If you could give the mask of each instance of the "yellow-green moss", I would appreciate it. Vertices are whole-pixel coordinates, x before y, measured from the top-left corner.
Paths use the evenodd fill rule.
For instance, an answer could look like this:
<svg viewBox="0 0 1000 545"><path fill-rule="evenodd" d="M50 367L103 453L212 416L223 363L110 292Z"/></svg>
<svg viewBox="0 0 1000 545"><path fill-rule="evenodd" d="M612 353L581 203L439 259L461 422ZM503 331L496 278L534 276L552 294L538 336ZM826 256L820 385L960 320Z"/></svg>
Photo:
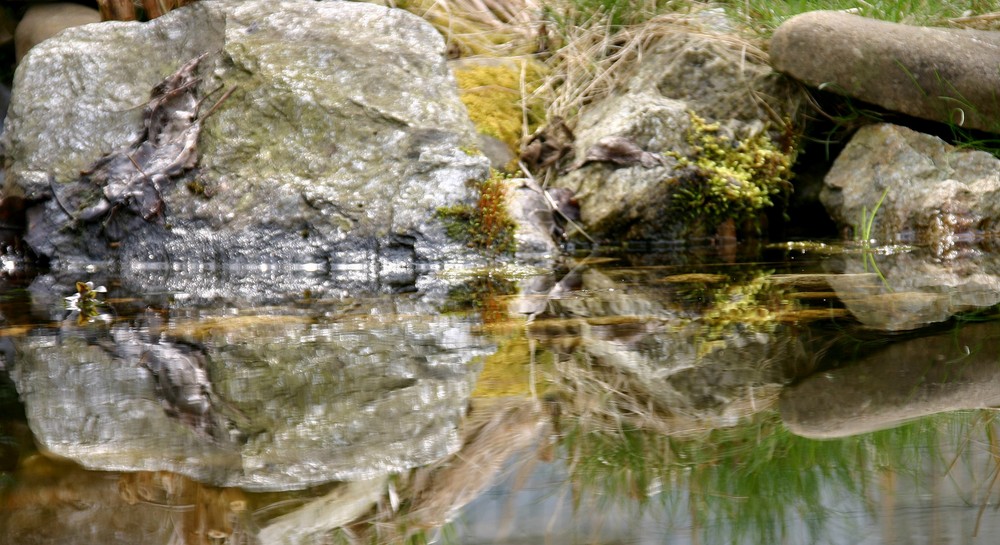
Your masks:
<svg viewBox="0 0 1000 545"><path fill-rule="evenodd" d="M774 204L774 196L790 188L791 165L794 159L794 151L780 149L765 132L736 142L721 134L718 123L709 123L691 111L691 126L686 139L692 147L692 154L687 157L672 153L679 161L680 165L692 167L692 174L678 178L673 200L674 210L696 221L706 222L709 228L731 219L743 227L748 223L755 228L760 213Z"/></svg>
<svg viewBox="0 0 1000 545"><path fill-rule="evenodd" d="M513 253L515 249L514 233L517 226L509 215L506 205L507 180L503 174L494 170L489 178L477 183L479 194L475 204L460 204L439 208L436 212L436 216L444 221L447 233L451 238L464 242L470 246L484 251L491 256Z"/></svg>
<svg viewBox="0 0 1000 545"><path fill-rule="evenodd" d="M455 75L460 91L460 97L479 132L494 137L503 142L513 151L517 151L524 131L523 101L521 83L522 67L511 62L492 65L477 64L464 68L460 67L455 69ZM528 63L524 68L526 92L530 94L537 86L542 69L535 63ZM544 111L539 104L529 104L529 124L538 123L544 116Z"/></svg>

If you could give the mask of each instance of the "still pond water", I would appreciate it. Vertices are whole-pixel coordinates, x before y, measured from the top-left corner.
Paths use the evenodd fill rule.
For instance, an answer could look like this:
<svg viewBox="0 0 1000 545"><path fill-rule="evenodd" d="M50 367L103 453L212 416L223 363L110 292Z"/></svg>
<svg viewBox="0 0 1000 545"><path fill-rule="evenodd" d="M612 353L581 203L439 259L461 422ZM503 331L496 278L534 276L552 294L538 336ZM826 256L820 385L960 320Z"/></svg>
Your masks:
<svg viewBox="0 0 1000 545"><path fill-rule="evenodd" d="M558 271L379 271L364 267L219 268L146 265L113 274L97 270L56 275L13 272L3 277L0 391L0 544L193 544L460 543L464 544L993 543L1000 532L1000 421L992 408L1000 403L1000 261L993 253L813 245L675 252L652 248L610 255L580 256Z"/></svg>

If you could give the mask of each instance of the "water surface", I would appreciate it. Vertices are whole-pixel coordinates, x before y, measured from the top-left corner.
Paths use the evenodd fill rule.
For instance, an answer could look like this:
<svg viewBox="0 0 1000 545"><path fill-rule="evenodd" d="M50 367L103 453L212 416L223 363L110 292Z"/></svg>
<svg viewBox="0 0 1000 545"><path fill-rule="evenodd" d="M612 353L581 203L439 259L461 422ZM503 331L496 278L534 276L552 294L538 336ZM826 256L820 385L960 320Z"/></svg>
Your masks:
<svg viewBox="0 0 1000 545"><path fill-rule="evenodd" d="M367 266L232 267L149 264L121 272L96 267L60 274L8 269L1 294L3 367L0 386L0 531L5 543L269 543L986 543L1000 528L995 509L1000 465L1000 432L993 408L1000 403L1000 260L985 251L782 244L764 248L645 249L576 257L555 271L519 269L383 271Z"/></svg>

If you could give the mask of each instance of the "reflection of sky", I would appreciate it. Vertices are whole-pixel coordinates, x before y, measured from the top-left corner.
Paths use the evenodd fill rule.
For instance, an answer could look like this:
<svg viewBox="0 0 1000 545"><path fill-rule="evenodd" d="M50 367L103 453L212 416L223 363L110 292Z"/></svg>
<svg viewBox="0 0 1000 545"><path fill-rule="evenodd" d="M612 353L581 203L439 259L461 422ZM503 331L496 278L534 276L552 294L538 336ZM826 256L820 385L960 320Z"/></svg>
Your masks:
<svg viewBox="0 0 1000 545"><path fill-rule="evenodd" d="M823 513L787 512L784 544L873 545L995 544L1000 534L1000 517L996 504L1000 499L1000 480L995 487L991 505L987 505L978 524L978 537L974 537L984 495L990 486L996 463L984 446L956 464L948 476L943 474L955 455L944 453L933 463L927 462L920 472L867 473L867 502L861 493L849 493L830 483L821 492ZM563 463L539 463L515 492L514 485L521 477L516 466L508 466L501 481L464 509L452 526L459 544L627 544L632 545L677 544L757 543L755 528L736 528L734 520L711 520L693 535L687 493L671 497L672 505L662 505L653 497L641 514L635 506L625 506L620 502L604 502L589 493L574 512L572 495ZM809 525L821 524L818 535L811 534ZM749 498L745 501L770 501L766 498ZM735 533L749 537L734 541ZM895 494L884 494L885 489L895 490Z"/></svg>

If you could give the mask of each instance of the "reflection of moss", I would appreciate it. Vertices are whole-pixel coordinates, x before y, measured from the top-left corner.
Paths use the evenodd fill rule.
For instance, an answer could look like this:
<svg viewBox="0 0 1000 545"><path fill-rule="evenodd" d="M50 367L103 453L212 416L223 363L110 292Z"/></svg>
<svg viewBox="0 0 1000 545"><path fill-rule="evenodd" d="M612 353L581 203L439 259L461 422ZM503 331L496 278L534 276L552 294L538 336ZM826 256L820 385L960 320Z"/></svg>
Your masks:
<svg viewBox="0 0 1000 545"><path fill-rule="evenodd" d="M517 286L514 280L493 273L485 273L477 275L468 281L450 290L446 304L441 308L441 312L459 312L472 310L481 312L484 323L488 324L501 322L507 320L506 305L506 296L517 293Z"/></svg>
<svg viewBox="0 0 1000 545"><path fill-rule="evenodd" d="M794 158L791 150L781 150L764 132L740 141L732 141L730 137L720 133L719 123L709 123L692 112L690 116L692 124L686 139L693 149L691 157L675 155L681 165L691 167L690 175L678 177L672 204L674 211L692 222L702 225L709 230L728 220L732 220L739 226L759 230L759 214L774 204L773 197L782 191L790 188L791 164Z"/></svg>
<svg viewBox="0 0 1000 545"><path fill-rule="evenodd" d="M439 208L435 215L444 221L447 233L453 239L465 242L471 247L486 251L491 256L513 253L515 249L514 234L516 227L507 210L506 203L507 182L499 172L494 171L488 179L478 183L479 196L475 205L460 204Z"/></svg>
<svg viewBox="0 0 1000 545"><path fill-rule="evenodd" d="M492 398L516 396L526 396L532 393L541 394L545 392L545 383L537 380L532 385L532 375L529 366L531 359L530 346L526 338L519 336L501 343L496 352L485 359L482 371L479 375L472 396L476 398ZM537 355L535 363L542 369L549 369L552 362L551 352L545 351Z"/></svg>

